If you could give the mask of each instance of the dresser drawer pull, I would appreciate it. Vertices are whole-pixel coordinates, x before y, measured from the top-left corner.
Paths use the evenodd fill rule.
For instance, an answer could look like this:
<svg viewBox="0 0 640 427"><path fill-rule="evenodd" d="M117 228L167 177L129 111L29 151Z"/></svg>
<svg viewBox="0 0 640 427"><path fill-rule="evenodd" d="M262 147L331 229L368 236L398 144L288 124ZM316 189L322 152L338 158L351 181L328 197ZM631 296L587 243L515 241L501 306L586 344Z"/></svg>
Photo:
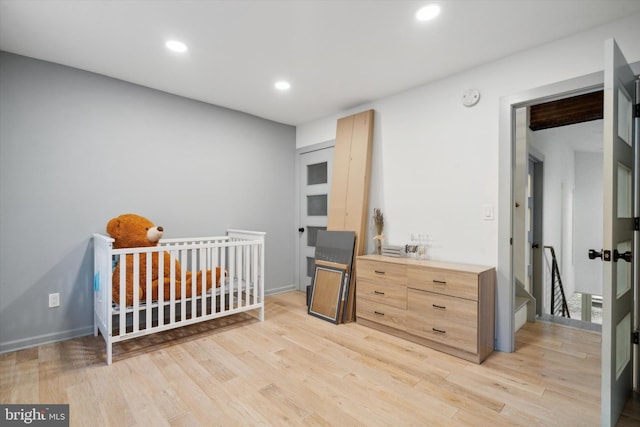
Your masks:
<svg viewBox="0 0 640 427"><path fill-rule="evenodd" d="M380 291L374 290L374 294L379 295L385 295L385 293Z"/></svg>
<svg viewBox="0 0 640 427"><path fill-rule="evenodd" d="M384 313L378 311L374 311L374 314L384 316Z"/></svg>
<svg viewBox="0 0 640 427"><path fill-rule="evenodd" d="M446 281L439 280L433 279L433 282L437 284L446 285Z"/></svg>
<svg viewBox="0 0 640 427"><path fill-rule="evenodd" d="M432 304L433 308L439 309L442 310L446 310L446 306L436 305L437 304Z"/></svg>
<svg viewBox="0 0 640 427"><path fill-rule="evenodd" d="M376 274L380 274L384 275L385 273L385 271L378 270L374 270L374 271Z"/></svg>
<svg viewBox="0 0 640 427"><path fill-rule="evenodd" d="M432 328L433 332L442 334L446 334L446 331L445 330L435 329L437 328Z"/></svg>

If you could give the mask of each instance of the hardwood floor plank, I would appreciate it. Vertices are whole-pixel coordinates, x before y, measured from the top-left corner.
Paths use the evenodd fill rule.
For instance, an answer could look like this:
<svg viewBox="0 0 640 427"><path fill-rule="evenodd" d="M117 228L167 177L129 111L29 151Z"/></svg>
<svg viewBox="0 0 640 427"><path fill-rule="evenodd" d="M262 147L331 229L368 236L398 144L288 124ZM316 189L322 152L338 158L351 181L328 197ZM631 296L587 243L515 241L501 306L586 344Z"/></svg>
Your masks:
<svg viewBox="0 0 640 427"><path fill-rule="evenodd" d="M255 313L243 314L122 342L114 347L114 364L106 366L103 338L90 336L0 355L0 400L4 403L70 403L71 426L243 426L247 425L374 426L407 425L434 426L599 426L600 384L600 334L541 322L527 323L517 332L515 353L494 352L481 366L355 323L336 325L307 314L305 293L290 292L266 298L265 322L258 322ZM634 425L640 417L640 404L627 407L619 425Z"/></svg>
<svg viewBox="0 0 640 427"><path fill-rule="evenodd" d="M40 400L39 387L39 366L38 361L30 358L25 359L18 357L14 366L15 372L15 381L9 393L9 402L14 403L32 403Z"/></svg>

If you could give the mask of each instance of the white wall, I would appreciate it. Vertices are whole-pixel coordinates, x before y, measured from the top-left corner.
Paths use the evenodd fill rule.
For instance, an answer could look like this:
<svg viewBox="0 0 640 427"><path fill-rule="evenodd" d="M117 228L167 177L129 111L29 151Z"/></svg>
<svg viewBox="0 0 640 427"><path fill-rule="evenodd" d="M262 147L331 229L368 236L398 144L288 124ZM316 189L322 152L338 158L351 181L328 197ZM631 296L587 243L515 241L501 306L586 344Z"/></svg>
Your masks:
<svg viewBox="0 0 640 427"><path fill-rule="evenodd" d="M497 221L483 221L482 215L483 204L493 204L497 211L498 187L498 110L500 97L548 84L602 70L604 40L614 36L629 61L640 61L640 14L626 19L506 58L397 95L382 99L296 127L296 144L298 148L335 138L336 119L369 108L375 109L373 168L370 206L382 208L385 215L385 231L391 242L406 242L411 232L427 233L435 240L431 258L497 265ZM461 95L468 87L478 87L482 93L480 103L470 109L461 105Z"/></svg>
<svg viewBox="0 0 640 427"><path fill-rule="evenodd" d="M577 125L573 125L536 131L531 133L531 145L544 156L543 197L543 245L548 246L553 246L555 251L563 284L567 298L574 294L575 284L574 244L573 240L574 224L574 205L575 181L574 150L570 141L572 131ZM544 256L550 267L552 260L549 250L545 250ZM550 270L545 267L545 273L544 280L549 279ZM550 284L548 282L543 289L549 289ZM545 298L545 306L548 310L547 298Z"/></svg>
<svg viewBox="0 0 640 427"><path fill-rule="evenodd" d="M499 181L511 177L498 175L500 98L603 70L604 40L614 37L630 62L640 61L640 14L555 42L383 99L296 127L296 144L298 148L335 138L336 119L371 107L375 109L374 146L370 207L379 207L384 211L386 233L392 243L407 241L411 232L429 233L435 242L430 256L435 259L494 265L498 263L498 216L495 221L483 221L482 205L493 204L497 216ZM470 109L461 105L461 94L472 86L482 91L480 103ZM510 307L508 299L498 299L499 326L508 321ZM498 348L503 348L507 336L498 330ZM509 287L508 281L502 280L499 268L499 287Z"/></svg>

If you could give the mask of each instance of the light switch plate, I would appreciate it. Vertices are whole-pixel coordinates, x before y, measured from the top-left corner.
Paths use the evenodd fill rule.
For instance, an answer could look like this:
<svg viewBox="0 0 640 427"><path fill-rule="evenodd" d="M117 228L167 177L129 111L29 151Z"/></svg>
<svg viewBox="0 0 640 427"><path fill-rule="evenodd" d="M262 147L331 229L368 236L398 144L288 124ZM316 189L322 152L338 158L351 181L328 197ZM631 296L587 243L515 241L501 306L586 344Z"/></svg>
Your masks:
<svg viewBox="0 0 640 427"><path fill-rule="evenodd" d="M485 204L483 207L483 219L486 220L494 220L494 209L492 204Z"/></svg>

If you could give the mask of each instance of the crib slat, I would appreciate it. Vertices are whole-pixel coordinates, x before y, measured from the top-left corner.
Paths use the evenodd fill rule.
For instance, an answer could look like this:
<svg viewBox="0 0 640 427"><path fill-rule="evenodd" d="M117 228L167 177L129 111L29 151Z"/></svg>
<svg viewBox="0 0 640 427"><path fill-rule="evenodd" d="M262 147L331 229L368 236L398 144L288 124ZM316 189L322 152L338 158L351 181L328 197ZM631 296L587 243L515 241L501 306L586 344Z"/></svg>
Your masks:
<svg viewBox="0 0 640 427"><path fill-rule="evenodd" d="M258 261L258 251L259 247L256 243L256 245L252 245L252 253L253 251L251 263L252 267L252 277L251 281L253 285L253 303L255 304L259 302L258 298L262 298L258 293L258 268L256 268L256 264Z"/></svg>
<svg viewBox="0 0 640 427"><path fill-rule="evenodd" d="M229 250L229 309L233 310L235 308L236 300L234 295L235 291L236 275L237 277L236 270L236 265L235 248L231 247Z"/></svg>
<svg viewBox="0 0 640 427"><path fill-rule="evenodd" d="M235 308L240 308L242 296L241 297L242 275L241 252L241 247L234 247L235 265L235 269L236 273L235 278L235 290L234 294L235 298Z"/></svg>
<svg viewBox="0 0 640 427"><path fill-rule="evenodd" d="M264 292L265 270L264 260L265 254L265 242L263 236L259 250L258 258L257 262L259 270L259 294L260 304L259 319L261 322L264 321Z"/></svg>
<svg viewBox="0 0 640 427"><path fill-rule="evenodd" d="M158 257L158 306L157 313L158 319L157 321L159 326L163 326L164 324L165 311L164 298L164 254L159 252Z"/></svg>
<svg viewBox="0 0 640 427"><path fill-rule="evenodd" d="M242 255L242 265L244 268L244 273L242 276L242 292L242 298L245 306L250 305L249 296L249 260L248 253L249 247L245 246L239 246L240 252Z"/></svg>
<svg viewBox="0 0 640 427"><path fill-rule="evenodd" d="M176 282L175 278L176 272L176 267L175 263L176 259L176 255L175 251L170 251L170 259L171 263L170 268L170 309L169 324L175 323L175 315L176 317L175 308L175 296L176 298L175 292Z"/></svg>
<svg viewBox="0 0 640 427"><path fill-rule="evenodd" d="M145 293L146 301L145 309L146 315L145 328L150 328L152 325L152 277L154 273L152 263L154 253L148 253L146 257L146 289Z"/></svg>
<svg viewBox="0 0 640 427"><path fill-rule="evenodd" d="M228 286L228 282L226 279L221 282L220 305L219 309L216 308L216 312L221 312L225 311L226 303L226 298ZM226 263L226 249L221 247L220 252L220 265L225 267ZM231 273L227 268L228 277L230 277Z"/></svg>
<svg viewBox="0 0 640 427"><path fill-rule="evenodd" d="M206 273L209 266L207 263L207 256L208 248L200 248L198 252L199 252L199 261L200 269L204 272L203 277L201 293L202 297L201 304L201 316L206 315L207 299L207 291L208 279ZM215 281L215 270L214 268L212 280ZM215 284L214 282L212 288L215 289Z"/></svg>
<svg viewBox="0 0 640 427"><path fill-rule="evenodd" d="M192 277L191 300L191 317L194 318L197 314L197 300L196 296L197 294L198 278L197 259L196 254L192 253L191 256L191 267Z"/></svg>
<svg viewBox="0 0 640 427"><path fill-rule="evenodd" d="M126 259L128 255L123 255L120 256L119 266L120 264L120 272L119 283L120 287L119 302L120 307L119 324L119 335L126 333L126 273L127 267Z"/></svg>
<svg viewBox="0 0 640 427"><path fill-rule="evenodd" d="M221 290L225 282L225 269L220 262L220 252L219 248L215 247L216 248L211 248L211 260L210 264L211 268L215 270L220 265L221 272L220 285ZM217 306L218 304L215 289L212 293L210 312L212 314L217 312Z"/></svg>
<svg viewBox="0 0 640 427"><path fill-rule="evenodd" d="M184 321L186 318L186 272L187 266L186 268L187 263L186 258L186 251L181 249L180 252L181 275L181 290L180 301L181 299L180 308L180 321Z"/></svg>
<svg viewBox="0 0 640 427"><path fill-rule="evenodd" d="M139 301L140 297L139 292L140 280L140 253L134 253L133 256L133 296L133 310L132 315L133 319L133 333L137 332L139 329Z"/></svg>

